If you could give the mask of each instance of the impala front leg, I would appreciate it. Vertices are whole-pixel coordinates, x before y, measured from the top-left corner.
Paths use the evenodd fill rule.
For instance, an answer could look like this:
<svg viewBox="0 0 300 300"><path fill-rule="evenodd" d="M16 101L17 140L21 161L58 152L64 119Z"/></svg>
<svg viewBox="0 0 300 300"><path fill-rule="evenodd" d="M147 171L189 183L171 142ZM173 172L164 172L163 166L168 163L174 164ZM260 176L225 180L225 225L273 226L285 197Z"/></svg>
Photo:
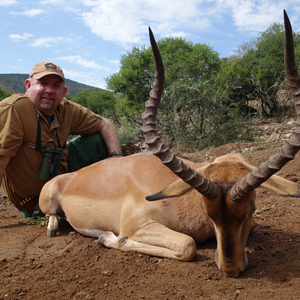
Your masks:
<svg viewBox="0 0 300 300"><path fill-rule="evenodd" d="M150 222L145 224L130 236L126 234L126 230L121 232L118 237L112 232L108 231L103 233L99 236L98 243L110 248L118 249L124 251L133 251L144 254L161 257L172 258L183 261L189 261L193 259L196 254L196 245L194 240L189 236L172 230L159 223L154 222Z"/></svg>
<svg viewBox="0 0 300 300"><path fill-rule="evenodd" d="M58 231L58 225L59 221L58 219L58 215L54 214L56 215L48 215L47 226L47 237L53 237L55 236L57 231Z"/></svg>

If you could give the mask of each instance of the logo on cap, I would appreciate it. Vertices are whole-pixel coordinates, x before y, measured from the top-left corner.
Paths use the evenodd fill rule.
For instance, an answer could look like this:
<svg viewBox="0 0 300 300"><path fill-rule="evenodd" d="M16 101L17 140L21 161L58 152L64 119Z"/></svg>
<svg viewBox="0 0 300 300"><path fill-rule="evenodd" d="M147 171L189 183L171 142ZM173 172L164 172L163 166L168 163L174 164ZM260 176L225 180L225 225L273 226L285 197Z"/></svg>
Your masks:
<svg viewBox="0 0 300 300"><path fill-rule="evenodd" d="M58 69L57 65L56 65L52 63L47 63L43 65L45 66L44 67L47 69L51 69L56 70Z"/></svg>

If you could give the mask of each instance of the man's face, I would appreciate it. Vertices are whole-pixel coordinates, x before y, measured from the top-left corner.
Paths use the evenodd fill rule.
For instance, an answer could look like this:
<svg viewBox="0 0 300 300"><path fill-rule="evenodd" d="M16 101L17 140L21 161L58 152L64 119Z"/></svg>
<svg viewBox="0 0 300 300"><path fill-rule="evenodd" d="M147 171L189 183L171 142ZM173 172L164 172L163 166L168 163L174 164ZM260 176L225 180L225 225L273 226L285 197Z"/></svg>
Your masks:
<svg viewBox="0 0 300 300"><path fill-rule="evenodd" d="M53 115L56 109L62 100L66 93L67 89L64 85L63 81L58 75L54 75L50 74L52 75L47 75L39 79L31 78L31 80L27 79L25 82L26 89L30 100L40 111L49 116Z"/></svg>

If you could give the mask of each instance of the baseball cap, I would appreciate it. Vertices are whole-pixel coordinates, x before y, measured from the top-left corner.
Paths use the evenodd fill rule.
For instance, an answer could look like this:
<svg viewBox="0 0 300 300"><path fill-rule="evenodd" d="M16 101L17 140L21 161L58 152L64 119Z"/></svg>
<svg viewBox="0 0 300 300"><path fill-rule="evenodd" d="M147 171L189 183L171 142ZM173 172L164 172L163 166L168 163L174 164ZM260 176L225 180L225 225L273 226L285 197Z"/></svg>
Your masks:
<svg viewBox="0 0 300 300"><path fill-rule="evenodd" d="M56 75L60 76L65 83L65 79L64 74L61 68L57 65L51 62L40 62L33 66L33 67L30 73L30 76L28 77L34 77L35 79L39 79L47 75L53 74Z"/></svg>

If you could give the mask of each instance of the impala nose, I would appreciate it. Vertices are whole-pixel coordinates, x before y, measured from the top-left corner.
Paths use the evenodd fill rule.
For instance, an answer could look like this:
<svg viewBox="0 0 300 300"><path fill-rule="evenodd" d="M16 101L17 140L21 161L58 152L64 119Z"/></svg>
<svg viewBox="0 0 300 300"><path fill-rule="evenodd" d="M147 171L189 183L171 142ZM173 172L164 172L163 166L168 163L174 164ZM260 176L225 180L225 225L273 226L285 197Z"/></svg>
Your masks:
<svg viewBox="0 0 300 300"><path fill-rule="evenodd" d="M240 273L240 269L234 270L226 270L226 271L222 269L221 268L222 272L227 276L225 277L238 277Z"/></svg>

